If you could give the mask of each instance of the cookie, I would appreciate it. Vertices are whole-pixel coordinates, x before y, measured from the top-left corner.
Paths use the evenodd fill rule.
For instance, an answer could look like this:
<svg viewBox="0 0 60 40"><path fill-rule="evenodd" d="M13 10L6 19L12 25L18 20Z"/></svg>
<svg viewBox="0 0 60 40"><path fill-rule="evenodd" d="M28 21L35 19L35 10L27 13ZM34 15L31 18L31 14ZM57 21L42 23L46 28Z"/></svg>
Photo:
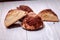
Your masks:
<svg viewBox="0 0 60 40"><path fill-rule="evenodd" d="M58 22L59 21L58 17L55 12L54 12L50 9L44 9L46 10L42 10L42 11L38 13L38 16L42 18L43 21L55 22Z"/></svg>
<svg viewBox="0 0 60 40"><path fill-rule="evenodd" d="M20 19L26 15L26 12L21 10L13 9L8 12L4 21L6 27L8 27Z"/></svg>

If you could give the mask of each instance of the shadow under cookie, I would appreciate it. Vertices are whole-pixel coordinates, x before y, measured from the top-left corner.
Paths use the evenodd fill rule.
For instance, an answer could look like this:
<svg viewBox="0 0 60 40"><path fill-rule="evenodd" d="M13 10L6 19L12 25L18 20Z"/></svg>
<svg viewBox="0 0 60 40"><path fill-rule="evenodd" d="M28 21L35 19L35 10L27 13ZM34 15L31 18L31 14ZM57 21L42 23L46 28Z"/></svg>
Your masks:
<svg viewBox="0 0 60 40"><path fill-rule="evenodd" d="M20 27L22 26L19 24L13 24L9 26L8 29Z"/></svg>

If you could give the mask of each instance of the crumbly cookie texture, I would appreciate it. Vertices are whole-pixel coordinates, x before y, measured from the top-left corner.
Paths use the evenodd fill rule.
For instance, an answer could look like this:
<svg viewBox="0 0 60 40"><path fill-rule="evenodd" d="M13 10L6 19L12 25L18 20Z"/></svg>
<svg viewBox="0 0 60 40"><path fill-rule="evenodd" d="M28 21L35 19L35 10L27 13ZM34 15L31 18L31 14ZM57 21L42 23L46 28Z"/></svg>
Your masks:
<svg viewBox="0 0 60 40"><path fill-rule="evenodd" d="M38 13L38 16L42 18L43 21L47 21L54 22L58 22L59 20L57 15L50 9L44 9L46 10L42 10L42 11Z"/></svg>
<svg viewBox="0 0 60 40"><path fill-rule="evenodd" d="M6 16L5 21L4 22L6 27L10 26L11 25L20 19L26 15L25 11L15 9L11 9L13 10L10 10Z"/></svg>

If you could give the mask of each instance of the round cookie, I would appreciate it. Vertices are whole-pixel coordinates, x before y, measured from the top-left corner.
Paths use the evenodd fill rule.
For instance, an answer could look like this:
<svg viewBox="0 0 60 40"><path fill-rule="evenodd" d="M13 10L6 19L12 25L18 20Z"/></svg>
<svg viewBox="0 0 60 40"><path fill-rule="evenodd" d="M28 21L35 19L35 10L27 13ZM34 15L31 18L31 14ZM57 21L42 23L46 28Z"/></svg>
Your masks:
<svg viewBox="0 0 60 40"><path fill-rule="evenodd" d="M44 27L43 22L40 17L34 14L35 15L30 15L23 20L22 25L23 28L28 30L32 30L30 31L35 30L42 29Z"/></svg>

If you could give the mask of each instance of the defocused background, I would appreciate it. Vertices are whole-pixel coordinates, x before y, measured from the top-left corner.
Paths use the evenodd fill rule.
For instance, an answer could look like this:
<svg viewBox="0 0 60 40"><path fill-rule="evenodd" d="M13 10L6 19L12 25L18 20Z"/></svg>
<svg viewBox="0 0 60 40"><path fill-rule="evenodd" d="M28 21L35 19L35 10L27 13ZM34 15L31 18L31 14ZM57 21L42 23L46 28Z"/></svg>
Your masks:
<svg viewBox="0 0 60 40"><path fill-rule="evenodd" d="M0 2L4 2L13 1L26 1L24 0L0 0Z"/></svg>
<svg viewBox="0 0 60 40"><path fill-rule="evenodd" d="M44 0L0 0L0 2L5 2L16 1L46 1Z"/></svg>
<svg viewBox="0 0 60 40"><path fill-rule="evenodd" d="M48 1L46 0L0 0L0 2L5 2L16 1ZM47 0L50 1L60 1L60 0Z"/></svg>

